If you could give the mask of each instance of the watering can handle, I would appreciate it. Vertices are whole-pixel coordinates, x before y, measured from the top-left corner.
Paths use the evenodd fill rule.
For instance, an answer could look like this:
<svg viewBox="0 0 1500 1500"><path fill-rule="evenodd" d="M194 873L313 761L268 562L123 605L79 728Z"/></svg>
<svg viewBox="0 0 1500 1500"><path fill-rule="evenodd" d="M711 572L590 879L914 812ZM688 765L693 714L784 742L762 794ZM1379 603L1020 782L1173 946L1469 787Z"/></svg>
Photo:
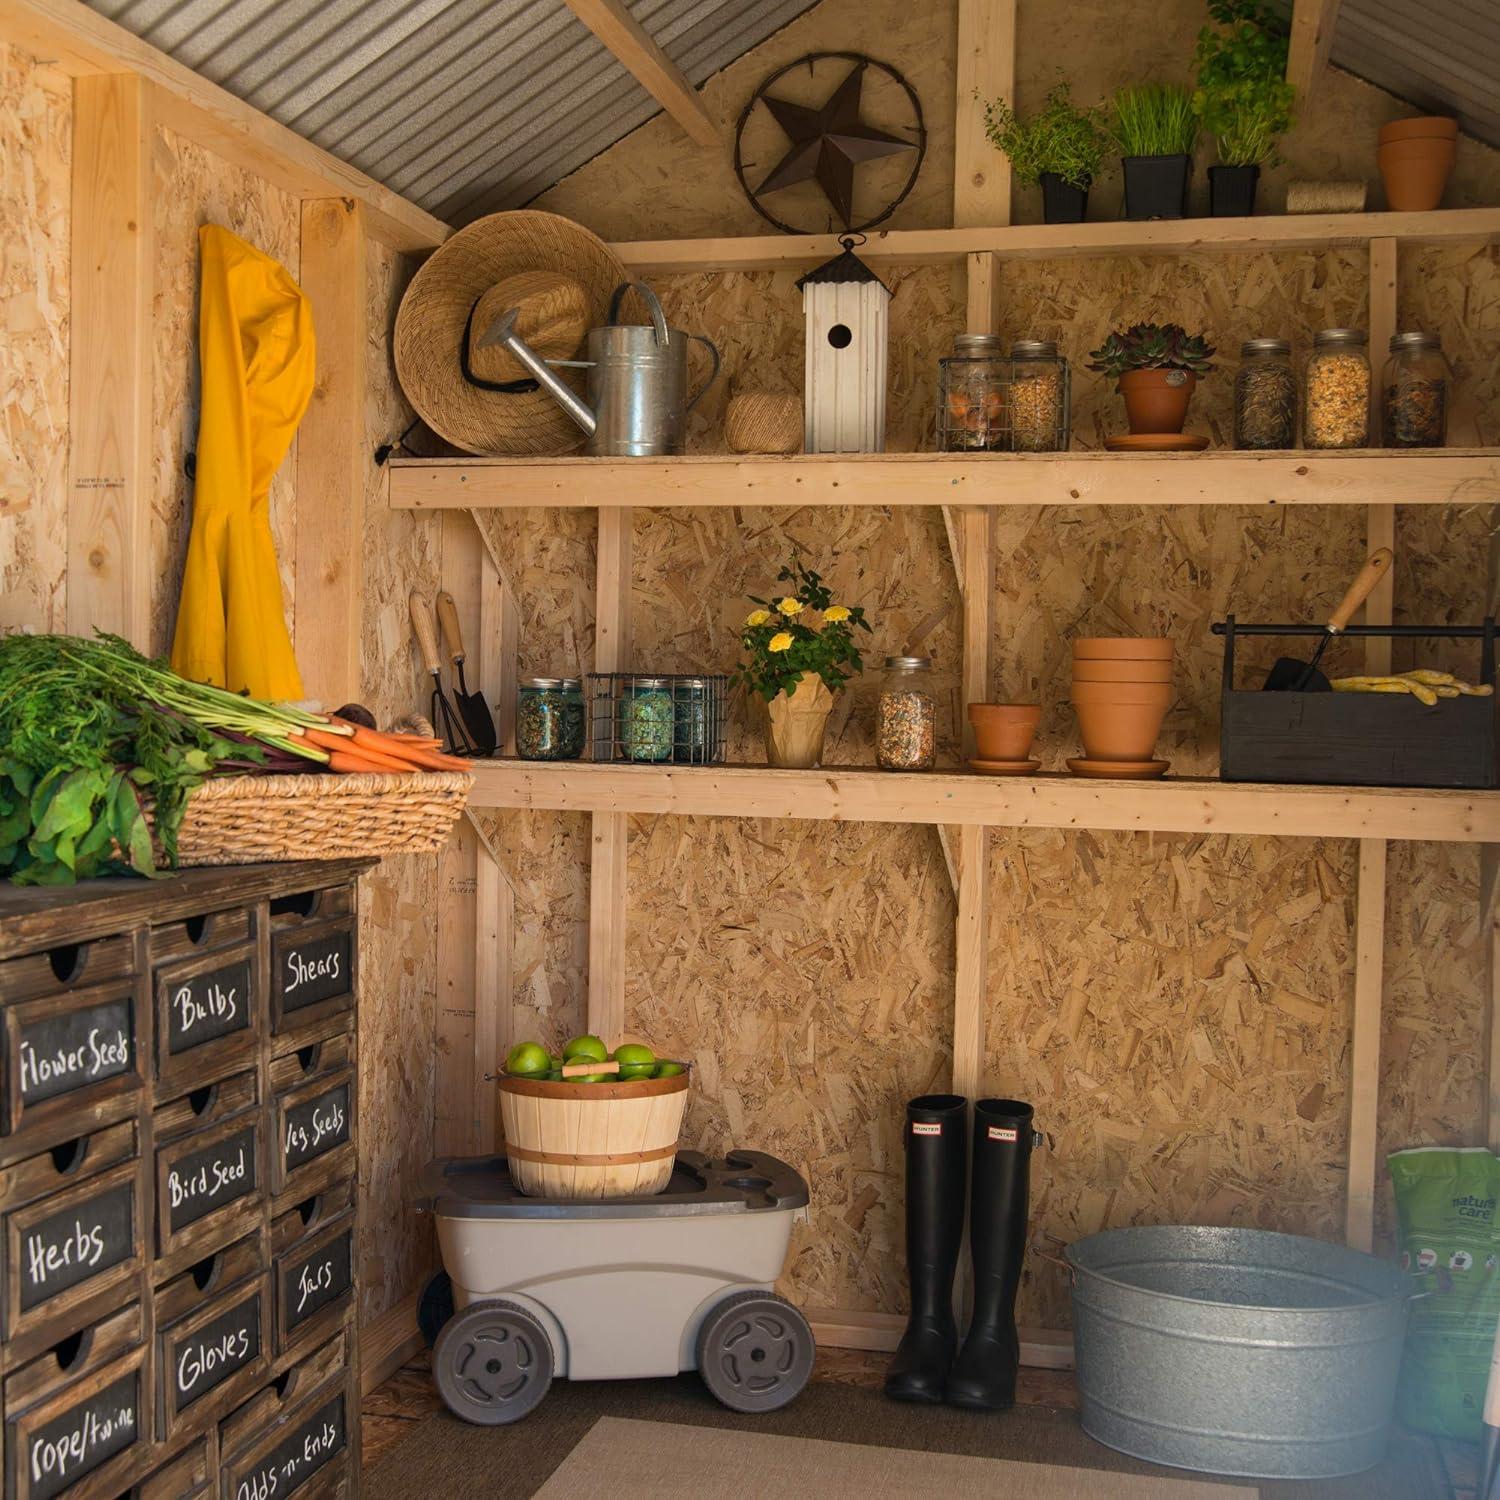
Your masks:
<svg viewBox="0 0 1500 1500"><path fill-rule="evenodd" d="M617 286L611 298L608 314L608 325L617 326L620 309L624 296L629 290L634 290L646 305L655 334L657 346L664 347L671 341L663 310L656 295L644 282L626 282Z"/></svg>
<svg viewBox="0 0 1500 1500"><path fill-rule="evenodd" d="M689 333L688 337L702 343L708 350L712 359L712 369L708 378L700 388L688 401L684 409L684 414L691 412L700 399L705 395L718 377L721 369L721 357L714 343L705 336Z"/></svg>

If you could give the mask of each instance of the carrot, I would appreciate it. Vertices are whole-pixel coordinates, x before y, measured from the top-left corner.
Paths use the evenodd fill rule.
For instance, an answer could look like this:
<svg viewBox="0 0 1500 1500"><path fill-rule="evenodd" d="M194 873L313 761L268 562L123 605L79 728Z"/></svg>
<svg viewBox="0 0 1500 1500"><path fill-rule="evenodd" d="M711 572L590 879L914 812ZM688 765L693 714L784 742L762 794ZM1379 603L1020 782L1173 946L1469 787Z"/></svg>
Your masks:
<svg viewBox="0 0 1500 1500"><path fill-rule="evenodd" d="M311 744L328 751L348 752L352 746L352 741L349 735L309 727L302 731L303 737Z"/></svg>
<svg viewBox="0 0 1500 1500"><path fill-rule="evenodd" d="M392 769L389 765L375 762L348 751L334 750L329 754L329 767L336 772L345 773L367 773L386 774Z"/></svg>
<svg viewBox="0 0 1500 1500"><path fill-rule="evenodd" d="M471 762L434 751L410 749L403 754L410 767L443 771L468 771L472 769Z"/></svg>

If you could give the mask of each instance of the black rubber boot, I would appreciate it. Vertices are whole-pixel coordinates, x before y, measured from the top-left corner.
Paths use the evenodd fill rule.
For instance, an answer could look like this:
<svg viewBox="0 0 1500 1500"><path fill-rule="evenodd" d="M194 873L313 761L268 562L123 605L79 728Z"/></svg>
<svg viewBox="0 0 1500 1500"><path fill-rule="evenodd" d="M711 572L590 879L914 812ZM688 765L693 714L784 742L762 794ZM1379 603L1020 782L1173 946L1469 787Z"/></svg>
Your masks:
<svg viewBox="0 0 1500 1500"><path fill-rule="evenodd" d="M896 1400L936 1403L943 1401L945 1382L958 1340L951 1298L963 1227L967 1100L957 1095L927 1095L908 1102L904 1136L906 1159L906 1239L911 1315L886 1376L885 1393Z"/></svg>
<svg viewBox="0 0 1500 1500"><path fill-rule="evenodd" d="M1033 1106L1014 1100L984 1099L976 1103L973 1131L970 1206L970 1244L974 1275L973 1316L961 1350L950 1371L945 1389L948 1402L959 1406L994 1411L1013 1406L1019 1358L1019 1341L1014 1312L1027 1236L1029 1162L1033 1144Z"/></svg>

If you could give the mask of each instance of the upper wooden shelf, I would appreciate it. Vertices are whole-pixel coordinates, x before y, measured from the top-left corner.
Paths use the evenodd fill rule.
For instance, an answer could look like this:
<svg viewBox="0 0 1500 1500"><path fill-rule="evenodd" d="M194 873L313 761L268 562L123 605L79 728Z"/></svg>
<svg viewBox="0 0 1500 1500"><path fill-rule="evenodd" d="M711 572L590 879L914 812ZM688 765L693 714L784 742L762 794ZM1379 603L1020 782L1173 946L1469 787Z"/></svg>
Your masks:
<svg viewBox="0 0 1500 1500"><path fill-rule="evenodd" d="M1479 504L1500 502L1500 449L1444 449L1407 452L1380 450L1249 453L1225 450L1171 455L1087 453L969 455L946 453L772 457L713 455L652 459L541 458L394 459L389 464L389 504L396 509L681 506L928 505Z"/></svg>
<svg viewBox="0 0 1500 1500"><path fill-rule="evenodd" d="M863 260L891 264L958 264L971 254L989 253L1008 258L1044 259L1119 255L1278 250L1361 244L1384 237L1411 244L1459 239L1500 240L1500 208L1477 208L1413 213L1386 212L1330 215L1294 215L945 229L875 231L857 251ZM840 252L836 235L766 235L741 237L621 242L611 247L634 273L656 275L704 270L806 269Z"/></svg>
<svg viewBox="0 0 1500 1500"><path fill-rule="evenodd" d="M1500 842L1500 792L1264 785L1172 776L1157 782L1086 780L1056 773L1010 778L959 772L895 773L846 766L804 771L735 766L673 767L582 762L548 763L498 759L475 761L475 807L543 810L1108 830L1421 840L1439 842Z"/></svg>

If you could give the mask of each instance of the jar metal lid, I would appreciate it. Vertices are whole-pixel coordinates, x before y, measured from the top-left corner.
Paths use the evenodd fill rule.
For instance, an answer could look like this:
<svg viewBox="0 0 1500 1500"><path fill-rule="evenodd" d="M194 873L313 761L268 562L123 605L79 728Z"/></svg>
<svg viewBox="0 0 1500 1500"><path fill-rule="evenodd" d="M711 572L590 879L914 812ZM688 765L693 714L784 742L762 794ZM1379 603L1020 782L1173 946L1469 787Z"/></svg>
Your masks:
<svg viewBox="0 0 1500 1500"><path fill-rule="evenodd" d="M1403 350L1433 350L1441 348L1441 336L1435 333L1416 331L1396 333L1389 341L1389 352L1397 352Z"/></svg>
<svg viewBox="0 0 1500 1500"><path fill-rule="evenodd" d="M676 678L676 686L697 689L707 688L707 680L702 677L684 676Z"/></svg>
<svg viewBox="0 0 1500 1500"><path fill-rule="evenodd" d="M1284 338L1267 338L1255 338L1244 341L1241 346L1241 357L1259 354L1276 355L1290 355L1290 342Z"/></svg>
<svg viewBox="0 0 1500 1500"><path fill-rule="evenodd" d="M1364 345L1367 341L1367 336L1364 330L1352 328L1330 328L1319 331L1315 336L1314 342L1316 346L1345 345Z"/></svg>
<svg viewBox="0 0 1500 1500"><path fill-rule="evenodd" d="M953 348L956 355L974 356L1000 354L1003 348L999 335L985 334L961 333L954 336Z"/></svg>
<svg viewBox="0 0 1500 1500"><path fill-rule="evenodd" d="M1011 346L1010 354L1013 359L1054 359L1058 357L1058 346L1055 341L1026 339L1014 341Z"/></svg>
<svg viewBox="0 0 1500 1500"><path fill-rule="evenodd" d="M663 677L632 676L625 685L628 690L645 689L657 690L666 689L669 685L667 679Z"/></svg>
<svg viewBox="0 0 1500 1500"><path fill-rule="evenodd" d="M518 687L524 689L555 690L581 689L581 679L566 677L526 677L518 680Z"/></svg>
<svg viewBox="0 0 1500 1500"><path fill-rule="evenodd" d="M899 669L926 670L931 668L932 658L925 656L888 656L885 660L886 669Z"/></svg>

